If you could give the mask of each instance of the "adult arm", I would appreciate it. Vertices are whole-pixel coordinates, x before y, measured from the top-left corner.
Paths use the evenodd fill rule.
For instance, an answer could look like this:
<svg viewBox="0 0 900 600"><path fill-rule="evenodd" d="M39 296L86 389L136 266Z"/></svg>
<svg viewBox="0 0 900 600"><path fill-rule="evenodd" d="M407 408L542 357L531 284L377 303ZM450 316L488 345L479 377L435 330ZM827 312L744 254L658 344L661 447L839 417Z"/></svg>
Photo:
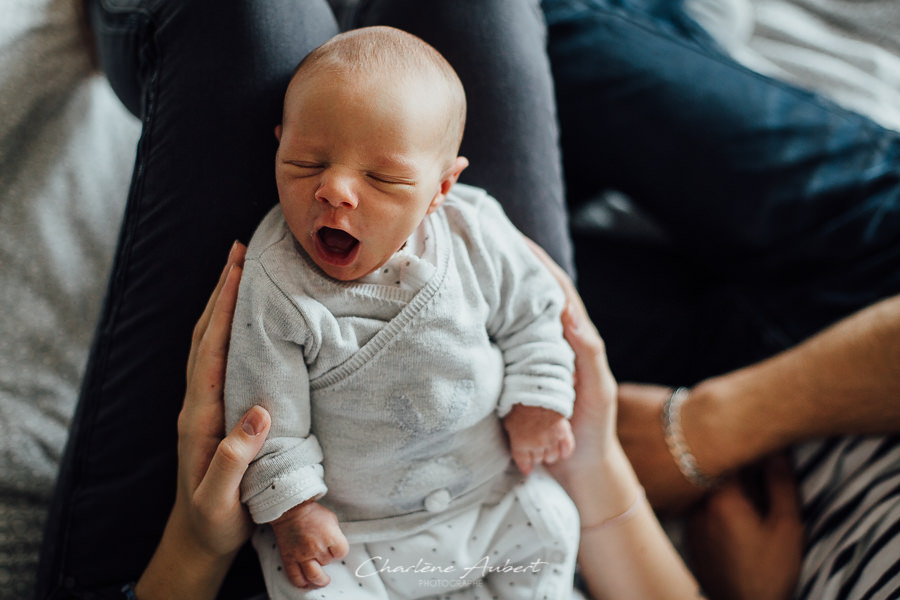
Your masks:
<svg viewBox="0 0 900 600"><path fill-rule="evenodd" d="M692 390L682 409L682 425L685 439L704 475L719 476L792 444L817 436L848 434L874 434L900 431L900 310L900 295L881 301L841 321L799 345L763 362L701 382ZM682 507L702 494L702 490L690 486L677 471L663 440L659 413L670 390L658 386L622 385L620 389L619 437L655 507L672 509Z"/></svg>
<svg viewBox="0 0 900 600"><path fill-rule="evenodd" d="M245 470L262 445L270 426L270 416L260 407L252 407L223 440L224 418L222 394L228 345L245 248L236 243L216 288L195 328L187 369L187 392L178 423L178 477L175 502L159 544L148 565L135 587L136 596L142 600L214 599L237 552L250 535L252 523L239 498L239 485Z"/></svg>
<svg viewBox="0 0 900 600"><path fill-rule="evenodd" d="M579 560L589 590L593 597L611 599L624 598L686 599L700 597L698 585L668 539L647 502L643 499L641 486L615 434L616 384L607 362L605 347L570 279L540 248L532 243L532 248L561 283L568 301L563 316L564 334L575 352L575 382L576 400L572 421L577 443L572 457L554 466L552 471L578 506L582 525Z"/></svg>

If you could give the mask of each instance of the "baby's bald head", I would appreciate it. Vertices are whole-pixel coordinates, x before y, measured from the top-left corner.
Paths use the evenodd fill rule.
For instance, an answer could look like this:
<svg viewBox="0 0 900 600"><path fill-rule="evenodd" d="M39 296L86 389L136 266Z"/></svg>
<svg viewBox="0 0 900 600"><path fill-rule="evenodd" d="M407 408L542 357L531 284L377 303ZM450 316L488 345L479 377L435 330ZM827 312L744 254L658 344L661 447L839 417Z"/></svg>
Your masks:
<svg viewBox="0 0 900 600"><path fill-rule="evenodd" d="M287 91L283 121L287 123L291 91L296 86L302 86L310 76L328 73L367 81L384 94L404 94L414 90L419 93L437 110L438 118L445 121L441 143L445 152L455 158L462 139L466 116L466 101L463 87L455 71L439 52L418 37L394 28L380 26L356 29L338 35L314 50L298 65Z"/></svg>

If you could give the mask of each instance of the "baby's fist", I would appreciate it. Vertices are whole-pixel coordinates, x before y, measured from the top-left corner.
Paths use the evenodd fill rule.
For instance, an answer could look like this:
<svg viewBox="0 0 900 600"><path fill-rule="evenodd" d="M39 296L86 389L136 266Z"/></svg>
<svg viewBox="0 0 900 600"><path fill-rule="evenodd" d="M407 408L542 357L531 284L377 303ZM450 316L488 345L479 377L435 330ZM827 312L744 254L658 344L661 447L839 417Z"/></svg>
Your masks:
<svg viewBox="0 0 900 600"><path fill-rule="evenodd" d="M322 570L322 566L345 556L349 549L347 540L340 529L336 515L328 509L313 501L308 501L291 509L271 523L278 545L286 575L293 584L299 588L322 587L330 583L330 577Z"/></svg>
<svg viewBox="0 0 900 600"><path fill-rule="evenodd" d="M529 474L535 465L543 463L548 465L569 457L574 449L575 441L569 421L563 415L551 410L534 406L515 405L503 420L510 442L511 455L518 468L525 474Z"/></svg>

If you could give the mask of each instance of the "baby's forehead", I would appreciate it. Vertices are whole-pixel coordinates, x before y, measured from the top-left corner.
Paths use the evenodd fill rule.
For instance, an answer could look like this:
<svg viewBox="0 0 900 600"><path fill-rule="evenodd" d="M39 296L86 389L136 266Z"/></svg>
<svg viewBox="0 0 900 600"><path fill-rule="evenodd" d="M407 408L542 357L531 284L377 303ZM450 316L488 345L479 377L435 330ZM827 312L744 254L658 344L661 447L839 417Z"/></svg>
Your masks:
<svg viewBox="0 0 900 600"><path fill-rule="evenodd" d="M329 59L315 64L296 73L286 98L291 110L302 108L299 103L312 96L336 103L349 100L359 111L369 113L377 106L389 105L393 110L404 113L411 111L428 113L432 119L452 119L455 111L452 95L438 74L424 70L397 69L381 63L365 70L358 65Z"/></svg>
<svg viewBox="0 0 900 600"><path fill-rule="evenodd" d="M351 73L358 77L376 77L388 80L401 77L411 81L428 80L435 84L443 83L447 88L461 87L458 76L443 56L433 47L420 38L401 30L389 27L377 26L354 29L335 36L311 52L298 66L295 76L322 70L334 73Z"/></svg>
<svg viewBox="0 0 900 600"><path fill-rule="evenodd" d="M376 87L389 86L402 86L413 92L418 86L429 90L439 86L445 89L454 83L438 69L416 62L401 61L393 62L385 60L365 64L339 56L329 56L307 65L302 65L293 76L291 83L306 79L310 80L322 78L342 78L358 84Z"/></svg>
<svg viewBox="0 0 900 600"><path fill-rule="evenodd" d="M425 102L431 105L431 116L447 124L445 138L460 141L465 122L466 98L460 80L453 69L437 50L420 39L400 30L383 27L373 27L354 30L336 36L315 50L298 66L288 90L290 96L292 87L298 89L308 85L326 85L335 96L353 93L326 83L339 81L356 90L365 89L373 99L406 93L411 102ZM397 106L404 106L404 102L398 102Z"/></svg>

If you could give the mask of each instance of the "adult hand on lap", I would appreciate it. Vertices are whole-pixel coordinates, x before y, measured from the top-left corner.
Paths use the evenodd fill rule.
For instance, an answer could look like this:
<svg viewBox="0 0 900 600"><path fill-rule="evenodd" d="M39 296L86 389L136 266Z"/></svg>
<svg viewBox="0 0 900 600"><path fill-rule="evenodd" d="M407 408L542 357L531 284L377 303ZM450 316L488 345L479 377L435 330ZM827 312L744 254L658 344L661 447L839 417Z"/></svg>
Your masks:
<svg viewBox="0 0 900 600"><path fill-rule="evenodd" d="M767 505L764 515L736 480L729 481L707 499L690 517L689 542L693 569L705 591L712 600L787 600L792 596L800 571L803 554L803 528L798 501L798 493L788 461L780 457L765 463L761 491Z"/></svg>

